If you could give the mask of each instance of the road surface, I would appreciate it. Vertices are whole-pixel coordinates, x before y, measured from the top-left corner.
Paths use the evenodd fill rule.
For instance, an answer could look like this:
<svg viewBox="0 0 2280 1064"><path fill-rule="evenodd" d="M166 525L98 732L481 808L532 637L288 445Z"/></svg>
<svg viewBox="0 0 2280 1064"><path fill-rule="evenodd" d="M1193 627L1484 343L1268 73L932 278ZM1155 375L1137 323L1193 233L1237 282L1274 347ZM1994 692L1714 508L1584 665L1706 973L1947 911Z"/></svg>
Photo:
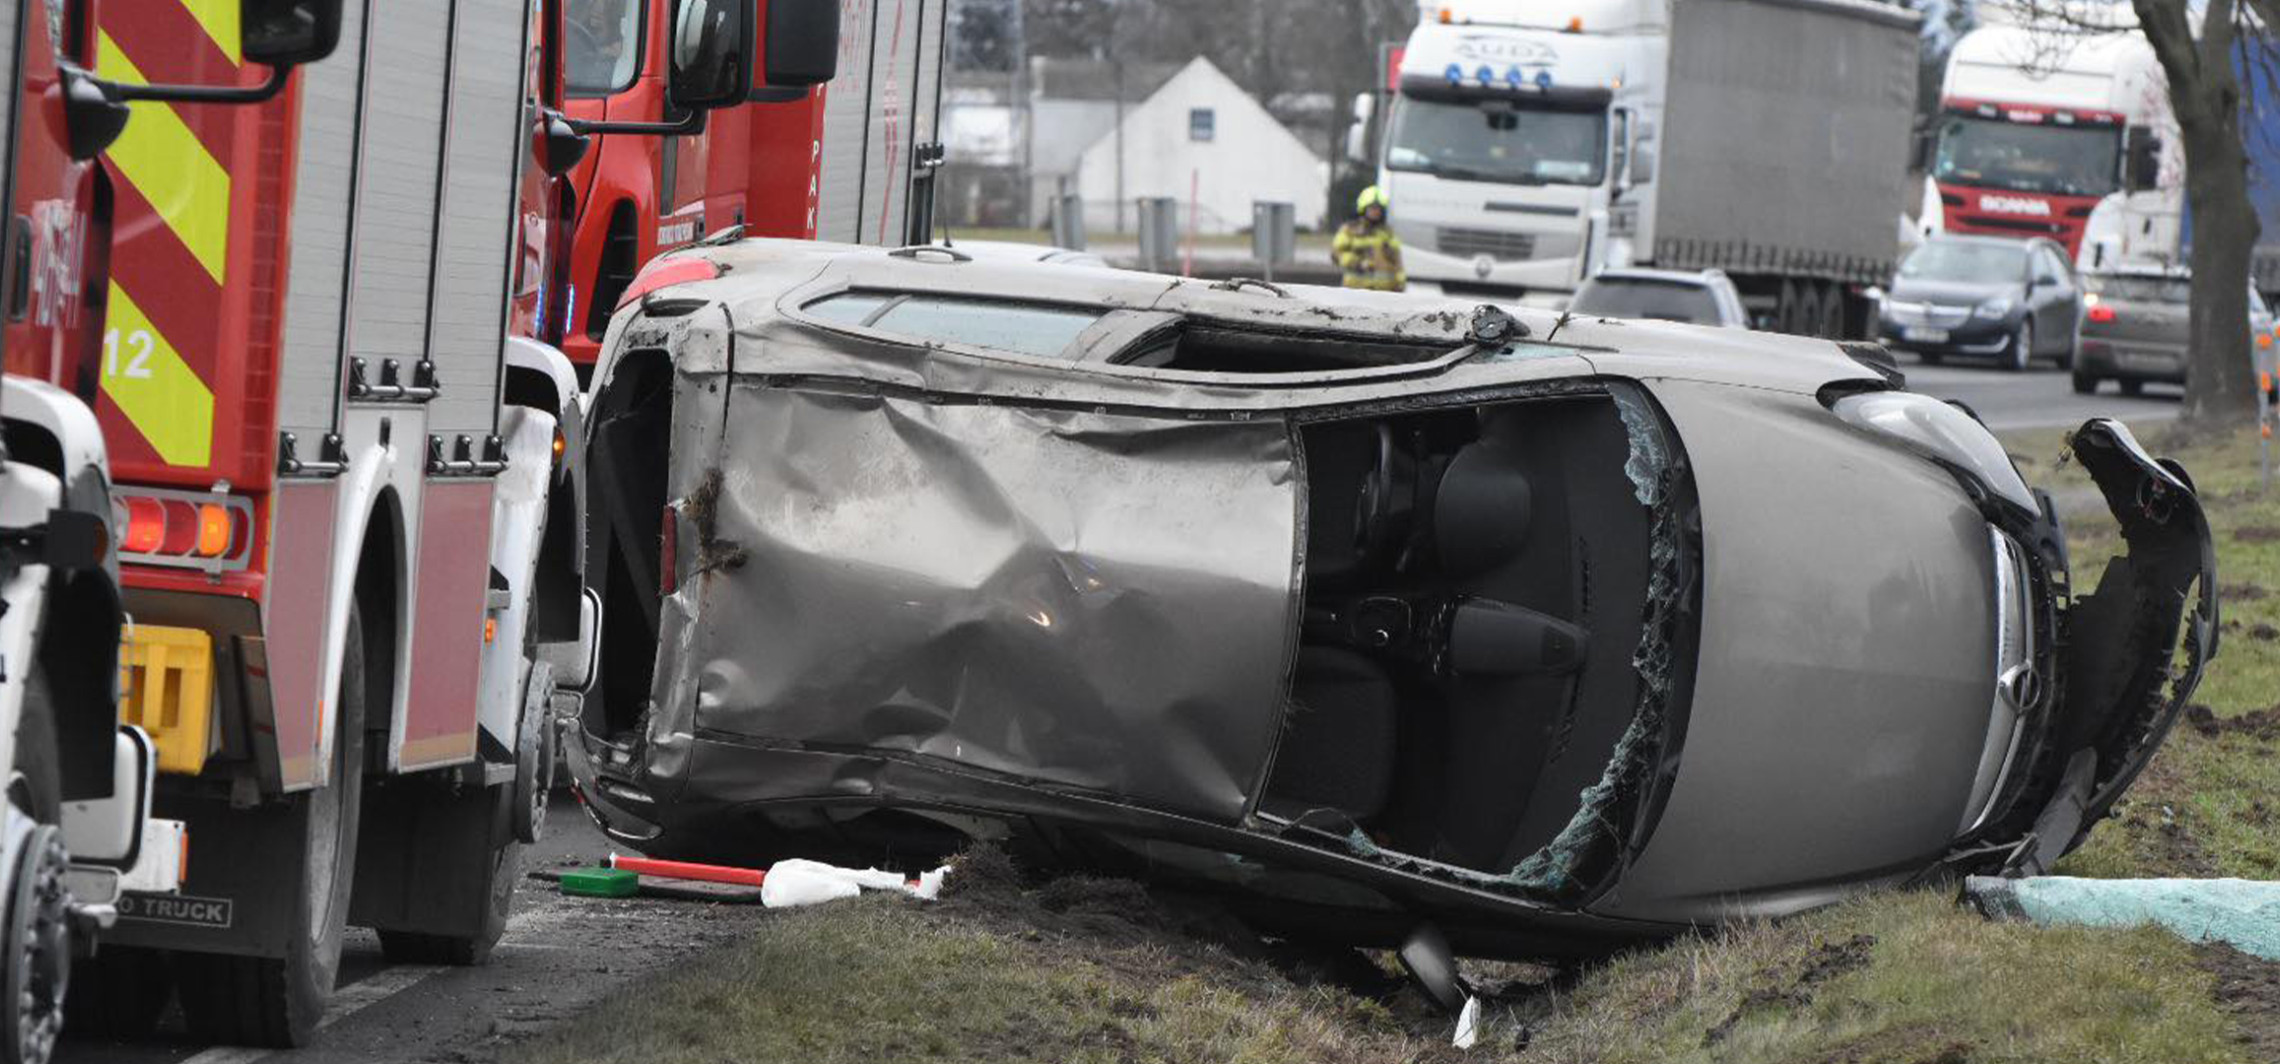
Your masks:
<svg viewBox="0 0 2280 1064"><path fill-rule="evenodd" d="M1948 361L1937 367L1925 367L1911 353L1898 353L1910 389L1946 399L1959 400L1972 407L1993 430L2000 431L2056 426L2073 427L2094 416L2109 416L2132 422L2174 419L2180 406L2181 389L2172 385L2148 385L2141 397L2123 397L2110 382L2092 397L2073 394L2068 374L2042 363L2026 373L2010 373L1988 363Z"/></svg>
<svg viewBox="0 0 2280 1064"><path fill-rule="evenodd" d="M643 899L603 900L562 897L550 883L525 879L507 932L489 966L464 969L387 965L371 932L350 930L342 964L342 984L314 1047L288 1052L205 1046L191 1039L171 1009L156 1037L138 1041L95 1040L67 1033L56 1057L61 1064L372 1064L376 1062L439 1062L473 1064L491 1060L515 1041L574 1017L581 1008L636 987L641 978L693 953L735 941L766 914L757 906ZM525 852L525 871L594 865L613 848L566 797L550 811L547 840Z"/></svg>

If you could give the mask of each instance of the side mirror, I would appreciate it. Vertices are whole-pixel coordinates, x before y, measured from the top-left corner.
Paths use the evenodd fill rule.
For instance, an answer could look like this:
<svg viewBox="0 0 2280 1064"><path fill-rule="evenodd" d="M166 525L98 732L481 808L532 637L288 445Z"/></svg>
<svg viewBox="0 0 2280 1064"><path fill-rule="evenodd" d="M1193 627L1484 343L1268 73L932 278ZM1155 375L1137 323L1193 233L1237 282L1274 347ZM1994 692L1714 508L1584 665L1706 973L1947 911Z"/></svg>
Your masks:
<svg viewBox="0 0 2280 1064"><path fill-rule="evenodd" d="M548 112L541 117L535 148L540 168L550 177L558 177L568 172L582 160L590 147L590 138L576 130L572 123L557 113Z"/></svg>
<svg viewBox="0 0 2280 1064"><path fill-rule="evenodd" d="M1654 179L1656 162L1655 151L1649 143L1642 141L1633 148L1628 164L1629 182L1633 185L1648 184Z"/></svg>
<svg viewBox="0 0 2280 1064"><path fill-rule="evenodd" d="M667 91L672 104L688 111L701 111L743 103L753 85L753 74L757 61L755 8L750 0L676 0L668 58Z"/></svg>
<svg viewBox="0 0 2280 1064"><path fill-rule="evenodd" d="M802 90L831 81L836 75L841 18L840 0L766 0L764 67L752 86L756 92L772 90L780 97L783 90Z"/></svg>
<svg viewBox="0 0 2280 1064"><path fill-rule="evenodd" d="M2037 275L2033 283L2036 287L2057 287L2061 283L2058 277L2048 274Z"/></svg>
<svg viewBox="0 0 2280 1064"><path fill-rule="evenodd" d="M2148 127L2130 127L2126 133L2124 183L2126 191L2135 192L2154 189L2158 183L2163 142Z"/></svg>
<svg viewBox="0 0 2280 1064"><path fill-rule="evenodd" d="M246 60L269 67L269 74L259 86L136 84L100 81L100 94L115 102L146 100L199 104L259 104L282 92L291 68L329 58L339 45L344 0L240 0L240 51Z"/></svg>
<svg viewBox="0 0 2280 1064"><path fill-rule="evenodd" d="M1909 169L1916 172L1928 172L1933 164L1936 145L1936 135L1931 129L1918 129L1912 135Z"/></svg>
<svg viewBox="0 0 2280 1064"><path fill-rule="evenodd" d="M1372 93L1360 93L1353 98L1350 109L1351 121L1346 131L1344 146L1345 155L1350 162L1366 166L1374 162L1370 135L1376 107L1376 96Z"/></svg>
<svg viewBox="0 0 2280 1064"><path fill-rule="evenodd" d="M344 0L241 0L241 50L245 59L275 67L288 67L316 62L330 56L339 44Z"/></svg>

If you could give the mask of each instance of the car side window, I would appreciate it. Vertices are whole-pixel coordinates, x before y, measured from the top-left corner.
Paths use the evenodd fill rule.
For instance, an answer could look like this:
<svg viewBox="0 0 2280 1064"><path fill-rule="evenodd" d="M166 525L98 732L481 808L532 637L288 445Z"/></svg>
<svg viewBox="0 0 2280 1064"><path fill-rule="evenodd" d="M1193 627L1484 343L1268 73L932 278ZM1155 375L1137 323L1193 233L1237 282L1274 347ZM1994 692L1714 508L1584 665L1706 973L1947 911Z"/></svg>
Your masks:
<svg viewBox="0 0 2280 1064"><path fill-rule="evenodd" d="M1015 302L985 298L851 291L828 296L804 305L801 310L814 317L839 324L856 325L916 340L964 344L1042 357L1069 356L1072 343L1102 316L1102 311L1086 308Z"/></svg>

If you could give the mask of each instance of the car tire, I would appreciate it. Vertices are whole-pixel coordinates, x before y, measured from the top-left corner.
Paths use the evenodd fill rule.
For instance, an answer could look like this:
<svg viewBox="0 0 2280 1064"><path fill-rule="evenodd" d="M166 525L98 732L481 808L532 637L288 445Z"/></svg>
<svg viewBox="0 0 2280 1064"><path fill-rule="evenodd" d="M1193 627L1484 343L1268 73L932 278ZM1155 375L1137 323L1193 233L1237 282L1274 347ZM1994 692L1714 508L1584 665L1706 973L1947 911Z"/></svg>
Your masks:
<svg viewBox="0 0 2280 1064"><path fill-rule="evenodd" d="M207 1042L280 1048L306 1045L314 1035L336 983L348 915L358 841L364 760L365 659L359 607L351 606L342 657L331 784L293 799L306 809L303 886L295 895L284 957L177 954L177 994L192 1031Z"/></svg>
<svg viewBox="0 0 2280 1064"><path fill-rule="evenodd" d="M1942 362L1943 356L1934 352L1922 351L1917 353L1920 364L1927 366L1939 366Z"/></svg>
<svg viewBox="0 0 2280 1064"><path fill-rule="evenodd" d="M2023 317L2012 336L2006 352L2004 369L2011 372L2022 372L2030 367L2033 356L2034 335L2031 317Z"/></svg>
<svg viewBox="0 0 2280 1064"><path fill-rule="evenodd" d="M2122 379L2117 381L2121 394L2133 397L2141 395L2143 388L2143 382L2135 379Z"/></svg>
<svg viewBox="0 0 2280 1064"><path fill-rule="evenodd" d="M2076 371L2071 375L2072 389L2075 394L2082 395L2092 395L2097 392L2099 384L2098 378Z"/></svg>

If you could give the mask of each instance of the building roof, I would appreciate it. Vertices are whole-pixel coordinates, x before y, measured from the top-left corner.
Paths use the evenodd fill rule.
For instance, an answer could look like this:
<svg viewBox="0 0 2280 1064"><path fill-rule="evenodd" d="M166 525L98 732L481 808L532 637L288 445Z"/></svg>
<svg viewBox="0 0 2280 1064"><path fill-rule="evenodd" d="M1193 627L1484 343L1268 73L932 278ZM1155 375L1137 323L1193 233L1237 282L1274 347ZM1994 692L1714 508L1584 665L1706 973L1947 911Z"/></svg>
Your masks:
<svg viewBox="0 0 2280 1064"><path fill-rule="evenodd" d="M1036 57L1031 60L1031 90L1036 97L1044 99L1113 101L1118 97L1119 69L1121 65L1122 98L1127 102L1136 103L1148 98L1184 68L1184 64L1139 62L1117 63L1106 61Z"/></svg>

